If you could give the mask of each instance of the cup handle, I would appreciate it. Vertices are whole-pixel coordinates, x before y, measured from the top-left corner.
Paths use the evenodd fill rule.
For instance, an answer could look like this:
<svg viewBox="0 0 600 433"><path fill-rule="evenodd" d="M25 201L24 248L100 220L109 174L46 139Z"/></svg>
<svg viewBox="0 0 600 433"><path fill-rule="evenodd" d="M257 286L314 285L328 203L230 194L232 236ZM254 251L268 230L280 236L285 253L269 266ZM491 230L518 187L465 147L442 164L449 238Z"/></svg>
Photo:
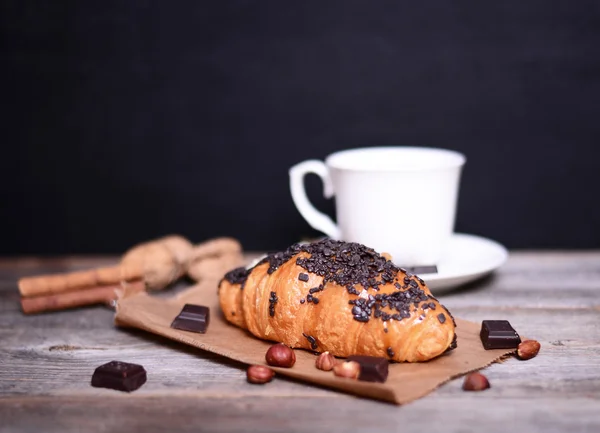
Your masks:
<svg viewBox="0 0 600 433"><path fill-rule="evenodd" d="M309 201L304 185L304 178L306 174L313 173L319 176L323 183L323 194L325 198L331 198L334 194L332 181L327 167L322 161L316 160L308 160L293 166L289 170L291 195L295 205L300 213L309 224L312 227L324 233L328 236L334 239L339 239L339 228L328 215L316 209Z"/></svg>

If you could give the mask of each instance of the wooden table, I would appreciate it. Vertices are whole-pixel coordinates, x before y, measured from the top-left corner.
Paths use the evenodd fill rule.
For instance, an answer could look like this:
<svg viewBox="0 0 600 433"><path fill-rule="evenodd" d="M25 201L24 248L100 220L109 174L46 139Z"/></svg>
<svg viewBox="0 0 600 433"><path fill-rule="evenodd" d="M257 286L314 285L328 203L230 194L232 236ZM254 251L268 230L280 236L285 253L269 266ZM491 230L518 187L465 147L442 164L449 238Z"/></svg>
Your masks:
<svg viewBox="0 0 600 433"><path fill-rule="evenodd" d="M358 398L280 378L265 386L247 384L243 365L141 332L116 329L112 324L112 311L101 306L26 317L19 311L16 279L24 275L72 270L115 262L110 258L21 259L0 261L0 432L190 431L327 432L371 431L434 432L600 432L600 252L514 252L505 266L492 277L440 298L457 317L478 321L485 319L508 319L518 331L542 342L542 349L538 357L526 362L512 359L485 369L493 388L480 393L461 391L462 379L453 380L426 397L402 407ZM149 372L149 380L141 389L131 394L93 388L89 384L94 367L114 359L142 363Z"/></svg>

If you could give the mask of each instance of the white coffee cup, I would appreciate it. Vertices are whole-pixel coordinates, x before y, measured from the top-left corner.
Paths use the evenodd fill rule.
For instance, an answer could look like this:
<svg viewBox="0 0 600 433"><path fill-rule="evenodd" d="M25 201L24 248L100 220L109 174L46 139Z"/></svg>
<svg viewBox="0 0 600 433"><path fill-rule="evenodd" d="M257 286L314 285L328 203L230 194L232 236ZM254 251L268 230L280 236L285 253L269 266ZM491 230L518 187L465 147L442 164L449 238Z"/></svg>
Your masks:
<svg viewBox="0 0 600 433"><path fill-rule="evenodd" d="M300 213L312 227L335 239L361 243L380 252L388 252L396 264L403 266L434 265L438 263L446 245L453 233L461 170L465 162L464 155L451 150L421 147L375 147L346 150L330 154L324 162L317 160L307 160L289 169L291 194L294 202ZM324 196L329 199L335 195L337 224L327 215L317 210L309 201L304 185L304 175L314 173L321 177L324 185Z"/></svg>

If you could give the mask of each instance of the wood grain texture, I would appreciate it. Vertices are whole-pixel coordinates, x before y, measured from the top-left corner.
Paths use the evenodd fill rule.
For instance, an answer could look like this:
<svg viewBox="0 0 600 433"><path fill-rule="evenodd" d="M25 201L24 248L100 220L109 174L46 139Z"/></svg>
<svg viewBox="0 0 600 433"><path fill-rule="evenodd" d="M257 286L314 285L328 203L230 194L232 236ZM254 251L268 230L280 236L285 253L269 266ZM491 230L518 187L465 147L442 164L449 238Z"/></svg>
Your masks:
<svg viewBox="0 0 600 433"><path fill-rule="evenodd" d="M600 252L516 252L495 276L443 296L441 300L457 316L469 320L508 319L521 334L540 340L542 347L540 354L530 361L512 359L485 369L493 388L481 393L468 393L461 390L462 379L453 380L426 397L402 407L361 399L281 378L263 387L246 383L244 366L226 359L138 331L115 329L112 324L112 312L102 306L26 317L19 310L16 281L20 276L110 264L113 258L88 259L0 260L0 432L139 431L300 431L387 431L502 432L515 429L528 432L600 432ZM89 384L94 367L114 359L142 363L148 371L148 383L132 394L93 388ZM185 287L182 283L161 296L166 296Z"/></svg>

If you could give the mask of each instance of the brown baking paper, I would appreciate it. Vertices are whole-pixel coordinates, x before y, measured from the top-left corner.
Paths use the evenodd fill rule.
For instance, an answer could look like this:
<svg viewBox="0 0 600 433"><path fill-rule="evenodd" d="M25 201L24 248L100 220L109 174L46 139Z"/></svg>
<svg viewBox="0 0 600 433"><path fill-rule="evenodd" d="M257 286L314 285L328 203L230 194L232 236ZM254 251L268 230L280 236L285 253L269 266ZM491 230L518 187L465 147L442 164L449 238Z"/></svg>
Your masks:
<svg viewBox="0 0 600 433"><path fill-rule="evenodd" d="M117 325L137 328L248 364L265 364L265 353L272 343L258 339L246 331L229 324L223 317L218 302L217 292L218 279L203 281L171 299L161 299L142 293L124 297L118 302L115 320ZM303 350L296 350L297 361L293 368L273 368L278 374L361 396L399 404L403 404L424 396L450 379L484 367L498 360L512 351L503 349L484 350L479 337L480 324L457 319L458 348L449 353L426 363L392 363L389 367L389 377L385 383L374 383L336 377L332 372L325 372L315 368L316 354ZM191 303L209 306L211 310L210 323L206 335L169 328L171 323L181 310L185 303Z"/></svg>

